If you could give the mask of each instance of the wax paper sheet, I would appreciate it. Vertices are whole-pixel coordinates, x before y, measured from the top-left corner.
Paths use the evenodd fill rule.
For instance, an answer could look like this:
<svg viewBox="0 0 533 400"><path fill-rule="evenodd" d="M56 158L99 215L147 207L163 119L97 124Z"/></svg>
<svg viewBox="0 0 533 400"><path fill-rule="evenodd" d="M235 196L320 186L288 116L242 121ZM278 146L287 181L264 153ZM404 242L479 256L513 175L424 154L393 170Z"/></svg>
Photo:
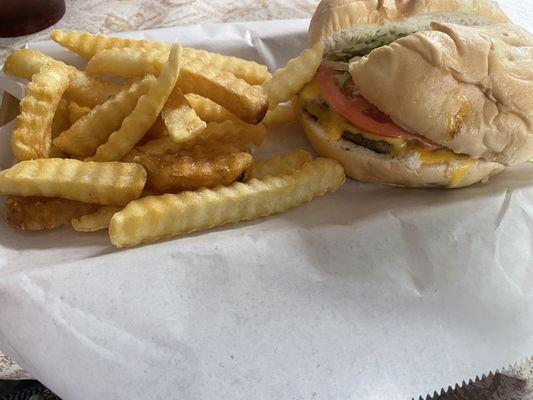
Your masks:
<svg viewBox="0 0 533 400"><path fill-rule="evenodd" d="M485 183L461 190L404 190L347 181L343 189L283 214L127 250L113 249L105 233L78 234L67 228L43 233L18 232L0 222L0 348L64 399L371 399L406 399L430 392L530 355L533 348L533 217L533 165L524 165L508 170ZM173 41L257 60L274 67L283 64L306 46L306 20L294 20L177 28L131 33L126 36ZM259 158L309 146L297 125L273 130L265 146L257 152ZM47 42L30 45L69 62L80 62L56 45ZM4 130L0 149L8 146L9 137Z"/></svg>

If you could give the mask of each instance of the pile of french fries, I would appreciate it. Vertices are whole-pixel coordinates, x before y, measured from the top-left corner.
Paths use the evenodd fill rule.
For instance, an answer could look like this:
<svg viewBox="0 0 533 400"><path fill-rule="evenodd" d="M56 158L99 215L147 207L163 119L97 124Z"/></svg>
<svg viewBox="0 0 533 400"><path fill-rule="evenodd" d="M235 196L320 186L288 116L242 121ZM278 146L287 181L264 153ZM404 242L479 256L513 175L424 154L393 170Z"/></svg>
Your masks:
<svg viewBox="0 0 533 400"><path fill-rule="evenodd" d="M272 76L265 66L249 61L190 48L142 40L121 39L83 33L54 31L51 38L88 61L84 71L35 51L26 49L14 51L4 64L4 73L29 80L11 141L13 153L19 162L0 173L0 195L8 195L4 209L5 220L11 225L24 230L50 229L67 224L81 233L108 229L111 242L118 247L127 247L234 222L262 217L287 210L340 187L344 181L344 170L335 160L313 159L306 151L298 151L269 160L254 161L251 148L261 145L270 125L296 121L288 101L315 75L324 49L320 44L306 51Z"/></svg>

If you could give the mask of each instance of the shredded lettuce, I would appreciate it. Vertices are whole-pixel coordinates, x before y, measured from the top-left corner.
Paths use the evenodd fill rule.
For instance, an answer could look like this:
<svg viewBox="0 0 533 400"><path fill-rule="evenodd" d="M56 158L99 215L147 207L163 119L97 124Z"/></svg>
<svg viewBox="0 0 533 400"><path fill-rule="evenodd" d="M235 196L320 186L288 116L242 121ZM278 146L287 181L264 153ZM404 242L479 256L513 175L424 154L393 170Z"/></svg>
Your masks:
<svg viewBox="0 0 533 400"><path fill-rule="evenodd" d="M341 90L343 90L346 83L351 77L351 75L347 72L343 72L343 73L336 76L336 79Z"/></svg>
<svg viewBox="0 0 533 400"><path fill-rule="evenodd" d="M350 45L339 50L332 49L327 55L327 59L334 61L348 61L354 57L361 57L370 53L373 49L387 45L402 37L409 35L412 32L399 32L392 31L383 33L371 36L372 35L362 35L356 39L354 38Z"/></svg>
<svg viewBox="0 0 533 400"><path fill-rule="evenodd" d="M456 23L467 26L484 25L490 25L495 23L495 21L476 15L469 15L461 13L439 13L437 14L428 14L416 16L403 21L393 21L387 22L382 25L365 24L342 30L331 35L326 41L326 49L325 51L326 59L333 61L348 61L355 56L363 57L369 54L372 50L389 44L401 38L420 31L431 30L431 22L450 23Z"/></svg>

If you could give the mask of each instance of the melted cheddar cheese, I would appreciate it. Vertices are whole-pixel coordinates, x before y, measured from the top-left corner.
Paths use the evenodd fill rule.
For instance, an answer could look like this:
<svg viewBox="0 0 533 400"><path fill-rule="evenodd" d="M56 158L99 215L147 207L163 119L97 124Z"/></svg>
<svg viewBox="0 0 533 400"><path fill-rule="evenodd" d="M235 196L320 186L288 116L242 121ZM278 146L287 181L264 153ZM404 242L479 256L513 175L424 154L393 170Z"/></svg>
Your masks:
<svg viewBox="0 0 533 400"><path fill-rule="evenodd" d="M369 140L375 141L388 142L394 150L389 154L394 157L409 152L419 154L420 161L425 165L438 164L453 161L463 161L468 160L467 156L457 154L445 149L432 151L427 149L417 141L409 141L404 139L385 137L362 131L354 126L342 116L330 107L324 99L317 79L315 78L302 89L298 96L300 105L303 110L314 117L331 140L339 140L345 132L349 132L360 135ZM461 162L452 180L453 182L457 174L457 180L460 180L466 173L468 166L460 167L467 163Z"/></svg>

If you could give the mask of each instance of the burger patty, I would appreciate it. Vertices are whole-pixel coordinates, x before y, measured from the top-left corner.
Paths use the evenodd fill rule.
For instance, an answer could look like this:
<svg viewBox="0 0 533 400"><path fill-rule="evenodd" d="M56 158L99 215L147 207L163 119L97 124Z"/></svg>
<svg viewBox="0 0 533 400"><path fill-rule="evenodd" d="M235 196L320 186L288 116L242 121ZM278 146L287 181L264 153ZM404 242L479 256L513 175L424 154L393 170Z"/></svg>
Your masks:
<svg viewBox="0 0 533 400"><path fill-rule="evenodd" d="M379 154L391 154L394 149L393 145L385 141L379 141L373 140L366 138L360 134L358 134L345 130L343 133L342 138L355 144L366 148ZM313 121L313 122L318 123L318 117L316 116L307 109L303 107L303 110L307 117Z"/></svg>
<svg viewBox="0 0 533 400"><path fill-rule="evenodd" d="M379 154L390 154L393 150L393 146L389 143L385 141L377 141L368 139L359 134L355 134L348 131L344 131L342 137L343 139L351 142L355 144L366 148L375 152Z"/></svg>
<svg viewBox="0 0 533 400"><path fill-rule="evenodd" d="M318 122L318 117L313 114L308 110L304 108L303 110L308 118L312 120L314 123Z"/></svg>

